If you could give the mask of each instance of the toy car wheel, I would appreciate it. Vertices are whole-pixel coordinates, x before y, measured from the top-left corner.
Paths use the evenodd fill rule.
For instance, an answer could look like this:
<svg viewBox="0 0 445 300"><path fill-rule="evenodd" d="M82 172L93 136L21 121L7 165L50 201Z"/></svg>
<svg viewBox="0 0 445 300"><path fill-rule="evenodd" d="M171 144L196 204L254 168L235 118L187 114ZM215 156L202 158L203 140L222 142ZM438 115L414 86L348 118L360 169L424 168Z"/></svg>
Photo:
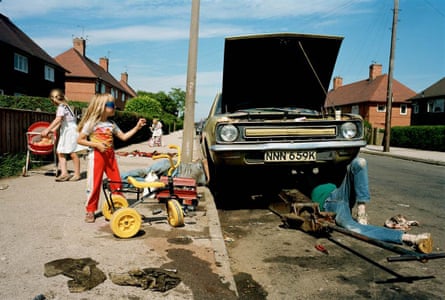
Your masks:
<svg viewBox="0 0 445 300"><path fill-rule="evenodd" d="M182 208L180 204L177 200L173 199L169 199L167 203L168 223L173 227L179 227L184 225L184 214Z"/></svg>
<svg viewBox="0 0 445 300"><path fill-rule="evenodd" d="M110 220L112 216L113 212L121 208L125 208L129 206L128 202L124 196L116 194L111 196L111 202L112 200L114 207L114 211L111 206L110 208L107 201L104 201L102 205L102 213L104 217L106 220Z"/></svg>
<svg viewBox="0 0 445 300"><path fill-rule="evenodd" d="M142 221L141 215L134 209L126 207L128 208L121 208L114 212L111 218L110 223L110 227L114 234L120 238L128 238L132 237L138 233L141 227Z"/></svg>

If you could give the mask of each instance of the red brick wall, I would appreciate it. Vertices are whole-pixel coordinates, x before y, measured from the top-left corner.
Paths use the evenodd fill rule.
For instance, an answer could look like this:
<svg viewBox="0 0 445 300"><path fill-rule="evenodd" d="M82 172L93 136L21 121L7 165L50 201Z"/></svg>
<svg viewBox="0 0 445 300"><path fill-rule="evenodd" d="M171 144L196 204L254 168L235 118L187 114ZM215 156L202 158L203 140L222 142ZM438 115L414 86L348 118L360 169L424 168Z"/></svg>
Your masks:
<svg viewBox="0 0 445 300"><path fill-rule="evenodd" d="M88 102L91 100L95 93L95 84L88 82L65 82L66 95L68 99L73 101ZM123 110L125 106L125 102L121 102L122 93L120 90L116 99L116 105L119 109ZM110 88L107 87L105 92L110 92Z"/></svg>
<svg viewBox="0 0 445 300"><path fill-rule="evenodd" d="M94 95L95 93L95 84L93 83L86 82L82 83L76 82L67 82L65 83L66 95L69 100L76 101L89 102Z"/></svg>
<svg viewBox="0 0 445 300"><path fill-rule="evenodd" d="M377 105L369 105L367 115L365 118L371 124L373 128L385 128L386 116L386 112L377 112ZM407 109L407 115L400 115L400 105L394 104L393 103L391 113L391 127L396 126L410 126L411 109L409 106Z"/></svg>

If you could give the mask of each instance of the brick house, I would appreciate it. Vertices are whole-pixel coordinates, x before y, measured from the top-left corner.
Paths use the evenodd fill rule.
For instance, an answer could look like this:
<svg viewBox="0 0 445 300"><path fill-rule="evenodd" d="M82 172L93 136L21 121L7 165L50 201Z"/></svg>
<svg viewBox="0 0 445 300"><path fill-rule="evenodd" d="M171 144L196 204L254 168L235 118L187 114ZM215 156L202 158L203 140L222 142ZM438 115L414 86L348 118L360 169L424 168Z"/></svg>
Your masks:
<svg viewBox="0 0 445 300"><path fill-rule="evenodd" d="M412 107L411 122L412 125L445 125L445 77L444 77L424 90L420 93L409 99Z"/></svg>
<svg viewBox="0 0 445 300"><path fill-rule="evenodd" d="M382 74L382 64L371 64L369 68L369 76L367 79L344 85L342 77L334 77L333 82L333 89L329 91L327 96L326 107L339 109L344 113L352 113L359 114L375 128L385 128L388 76L387 74ZM393 78L392 85L393 98L391 116L391 126L409 126L411 121L411 108L409 99L413 97L416 93Z"/></svg>
<svg viewBox="0 0 445 300"><path fill-rule="evenodd" d="M98 64L94 62L86 56L86 40L82 38L73 38L73 48L66 51L55 57L55 60L67 70L65 84L65 91L67 98L74 101L89 102L94 94L107 92L112 94L116 99L116 105L118 109L123 109L127 100L136 96L136 92L128 85L128 73L122 73L120 81L116 80L108 71L109 61L107 57L101 57Z"/></svg>
<svg viewBox="0 0 445 300"><path fill-rule="evenodd" d="M54 88L63 88L65 80L65 69L22 31L10 21L8 17L0 13L0 94L11 95L24 95L44 97L48 97L50 90Z"/></svg>

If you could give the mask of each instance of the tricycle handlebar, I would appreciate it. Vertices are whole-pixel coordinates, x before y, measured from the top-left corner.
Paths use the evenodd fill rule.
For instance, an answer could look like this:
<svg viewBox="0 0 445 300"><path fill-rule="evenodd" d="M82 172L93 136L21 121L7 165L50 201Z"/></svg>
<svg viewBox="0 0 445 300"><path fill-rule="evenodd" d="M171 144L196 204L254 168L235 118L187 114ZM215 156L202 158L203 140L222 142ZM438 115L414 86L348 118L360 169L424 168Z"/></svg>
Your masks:
<svg viewBox="0 0 445 300"><path fill-rule="evenodd" d="M176 164L174 162L171 155L167 154L161 154L152 156L152 159L157 160L155 159L165 158L169 159L170 165L171 166L168 171L168 176L171 176L172 172L179 166L181 160L180 147L176 145L169 145L168 147L171 149L176 149L178 158Z"/></svg>

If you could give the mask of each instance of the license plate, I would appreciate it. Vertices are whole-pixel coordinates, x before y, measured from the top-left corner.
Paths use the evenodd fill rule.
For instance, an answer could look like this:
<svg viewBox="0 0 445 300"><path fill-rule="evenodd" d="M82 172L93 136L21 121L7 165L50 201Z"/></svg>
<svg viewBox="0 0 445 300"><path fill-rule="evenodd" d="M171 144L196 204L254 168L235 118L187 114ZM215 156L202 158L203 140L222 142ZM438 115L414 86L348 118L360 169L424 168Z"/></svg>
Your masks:
<svg viewBox="0 0 445 300"><path fill-rule="evenodd" d="M264 160L267 162L279 162L300 161L315 161L316 159L316 151L268 151L265 153Z"/></svg>

